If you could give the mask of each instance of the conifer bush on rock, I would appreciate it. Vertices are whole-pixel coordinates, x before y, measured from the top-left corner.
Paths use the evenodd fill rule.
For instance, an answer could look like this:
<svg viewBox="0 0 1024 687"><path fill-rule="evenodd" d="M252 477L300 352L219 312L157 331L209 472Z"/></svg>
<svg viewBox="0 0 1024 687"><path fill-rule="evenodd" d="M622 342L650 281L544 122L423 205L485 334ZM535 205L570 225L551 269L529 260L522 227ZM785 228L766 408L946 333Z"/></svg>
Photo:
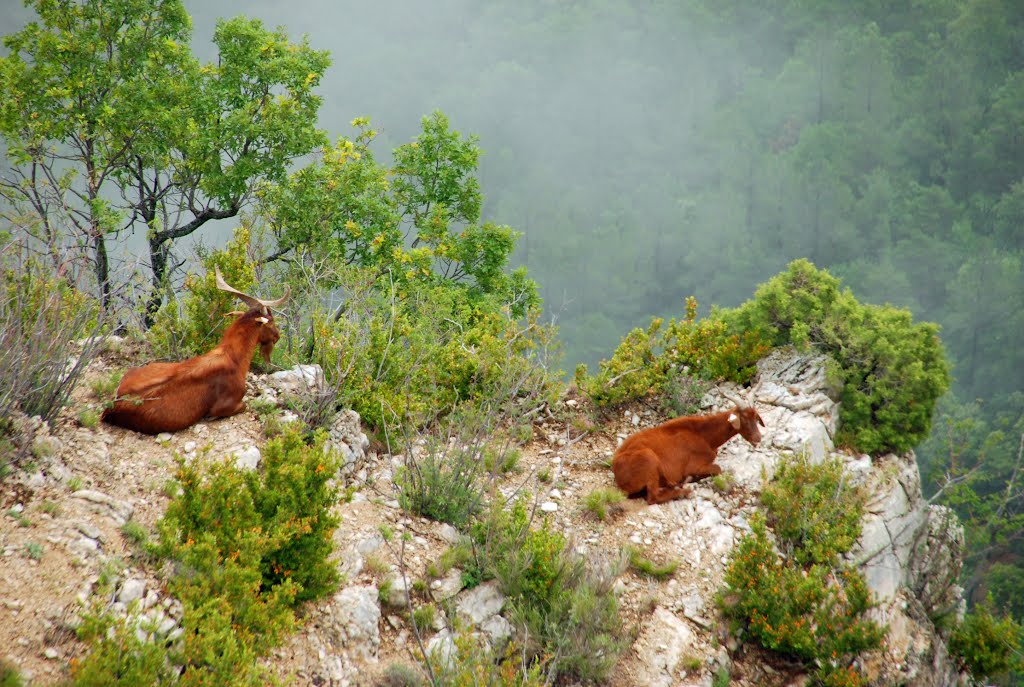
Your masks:
<svg viewBox="0 0 1024 687"><path fill-rule="evenodd" d="M759 287L754 298L735 309L717 313L733 332L755 333L775 346L791 344L803 349L812 348L826 352L836 364L831 372L841 385L840 425L836 442L872 455L907 451L927 437L936 400L947 390L950 382L949 368L935 323L913 323L910 311L887 305L860 304L849 290L840 290L840 281L802 258L791 263L786 270Z"/></svg>
<svg viewBox="0 0 1024 687"><path fill-rule="evenodd" d="M860 571L838 563L839 555L849 550L860 534L859 514L863 507L863 496L838 478L843 468L836 458L813 466L806 456L794 456L782 463L774 481L765 491L763 501L768 517L758 513L751 520L751 533L743 537L732 554L725 575L725 586L717 600L733 631L767 648L804 662L822 685L855 687L864 683L852 663L859 653L879 647L886 630L863 616L870 606L870 591ZM767 522L775 523L774 538L769 534Z"/></svg>

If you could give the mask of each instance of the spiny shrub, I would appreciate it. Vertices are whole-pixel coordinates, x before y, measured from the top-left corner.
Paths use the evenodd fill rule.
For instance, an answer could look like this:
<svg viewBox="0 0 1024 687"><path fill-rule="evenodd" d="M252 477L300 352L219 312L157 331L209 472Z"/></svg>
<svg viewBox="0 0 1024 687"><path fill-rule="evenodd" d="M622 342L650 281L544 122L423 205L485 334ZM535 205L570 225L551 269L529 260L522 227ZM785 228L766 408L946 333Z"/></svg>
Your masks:
<svg viewBox="0 0 1024 687"><path fill-rule="evenodd" d="M486 454L490 449L487 443L491 419L480 413L463 410L441 422L436 432L429 435L422 452L413 453L411 449L405 465L396 476L400 503L403 507L427 518L451 524L456 527L463 527L478 510L484 491L482 478L487 468Z"/></svg>
<svg viewBox="0 0 1024 687"><path fill-rule="evenodd" d="M998 619L994 611L992 599L990 596L985 602L975 607L954 630L949 642L950 653L979 681L1001 676L1011 671L1019 672L1024 670L1024 664L1019 656L1022 634L1020 625L1010 614Z"/></svg>
<svg viewBox="0 0 1024 687"><path fill-rule="evenodd" d="M459 632L454 639L454 649L448 657L437 652L428 657L432 685L440 687L475 687L482 684L491 687L541 687L551 683L545 679L545 660L540 660L524 666L524 658L521 648L512 641L501 651L492 650L479 636L469 632Z"/></svg>
<svg viewBox="0 0 1024 687"><path fill-rule="evenodd" d="M158 525L162 554L178 562L182 572L173 582L171 588L187 606L200 610L210 598L224 599L240 632L250 634L255 646L271 645L293 622L291 609L302 601L319 598L334 591L338 581L337 569L327 560L332 548L332 533L338 521L330 512L339 495L329 481L338 469L338 457L325 454L322 435L309 447L297 431L290 431L266 442L261 471L243 471L229 461L178 463L177 476L182 492L172 501Z"/></svg>
<svg viewBox="0 0 1024 687"><path fill-rule="evenodd" d="M846 479L843 464L838 458L831 458L814 465L806 453L799 453L781 462L773 480L762 490L761 501L769 514L769 522L779 541L784 554L801 564L832 563L840 552L849 551L859 538L865 498Z"/></svg>
<svg viewBox="0 0 1024 687"><path fill-rule="evenodd" d="M685 316L680 320L670 319L666 325L662 318L654 318L646 330L638 328L631 331L618 346L611 359L599 362L600 372L590 377L584 364L576 369L576 383L600 406L609 406L651 395L671 397L680 393L681 378L691 375L707 380L730 380L744 383L754 374L756 362L769 350L769 346L756 332L730 331L726 323L716 316L697 320L697 301L692 296L686 300Z"/></svg>
<svg viewBox="0 0 1024 687"><path fill-rule="evenodd" d="M617 603L611 588L618 570L613 566L587 566L584 561L569 550L565 536L552 529L547 520L531 528L531 518L525 502L518 500L514 504L494 505L485 518L474 524L472 531L482 578L495 577L509 600L509 618L522 629L526 652L536 660L549 660L548 673L566 680L600 681L608 675L624 646Z"/></svg>
<svg viewBox="0 0 1024 687"><path fill-rule="evenodd" d="M851 666L858 653L880 646L885 630L863 616L870 606L870 591L860 571L837 564L838 555L848 550L860 535L860 519L841 515L842 509L857 510L863 506L860 495L835 475L835 463L811 466L804 456L784 460L776 479L765 491L769 494L765 503L770 521L777 523L778 548L791 554L782 558L768 533L765 517L758 512L751 520L751 532L742 539L733 553L725 574L725 588L718 594L718 602L735 633L744 633L762 646L804 662L821 684L854 687L863 683L859 674ZM835 505L822 496L830 489ZM840 524L825 522L829 516L839 518Z"/></svg>
<svg viewBox="0 0 1024 687"><path fill-rule="evenodd" d="M17 409L29 416L37 415L48 421L54 419L67 402L89 362L99 350L102 344L100 314L93 299L76 289L44 262L17 256L0 261L0 426L6 425Z"/></svg>
<svg viewBox="0 0 1024 687"><path fill-rule="evenodd" d="M938 334L938 326L931 323L913 323L910 311L894 307L860 304L849 290L841 291L839 280L803 259L792 262L785 271L759 287L753 299L732 310L723 310L719 314L730 332L751 334L776 346L792 344L801 349L811 347L826 352L837 364L835 372L842 386L838 442L872 455L910 450L929 434L934 404L949 386L949 367Z"/></svg>

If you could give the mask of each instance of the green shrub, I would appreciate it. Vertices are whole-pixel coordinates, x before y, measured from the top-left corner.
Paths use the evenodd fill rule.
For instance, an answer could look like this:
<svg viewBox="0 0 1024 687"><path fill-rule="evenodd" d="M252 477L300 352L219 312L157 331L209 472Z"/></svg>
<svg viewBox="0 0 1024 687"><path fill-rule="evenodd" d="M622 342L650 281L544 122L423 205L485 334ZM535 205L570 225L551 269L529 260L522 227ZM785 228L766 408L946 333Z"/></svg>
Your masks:
<svg viewBox="0 0 1024 687"><path fill-rule="evenodd" d="M612 487L602 487L592 491L585 496L583 502L584 508L595 515L601 521L605 520L610 506L615 506L625 501L625 496L619 489Z"/></svg>
<svg viewBox="0 0 1024 687"><path fill-rule="evenodd" d="M140 641L136 635L134 626L123 618L116 618L110 613L94 607L82 614L82 622L77 630L78 638L89 646L89 651L82 658L70 660L70 674L74 687L135 687L141 685L169 684L174 682L175 673L167 647L155 642Z"/></svg>
<svg viewBox="0 0 1024 687"><path fill-rule="evenodd" d="M79 412L77 420L80 426L87 429L94 429L99 425L100 417L100 413L94 409L90 408L84 408Z"/></svg>
<svg viewBox="0 0 1024 687"><path fill-rule="evenodd" d="M414 669L402 664L392 664L387 667L384 675L379 684L379 687L420 687L424 684L423 680L420 676Z"/></svg>
<svg viewBox="0 0 1024 687"><path fill-rule="evenodd" d="M123 375L124 370L116 370L108 374L97 377L91 381L89 386L96 399L102 402L113 401L114 396L117 388Z"/></svg>
<svg viewBox="0 0 1024 687"><path fill-rule="evenodd" d="M879 647L885 631L862 615L869 609L870 592L862 575L853 569L836 570L830 566L815 564L805 567L779 557L770 541L763 517L756 516L751 521L752 533L743 538L733 553L725 575L726 590L719 595L719 603L726 617L733 622L733 631L744 631L761 646L802 661L815 672L816 678L828 684L840 675L848 676L847 669L859 652ZM857 679L851 685L862 684Z"/></svg>
<svg viewBox="0 0 1024 687"><path fill-rule="evenodd" d="M148 539L148 534L144 526L134 520L127 520L121 527L122 534L132 543L139 546L144 545Z"/></svg>
<svg viewBox="0 0 1024 687"><path fill-rule="evenodd" d="M692 396L701 386L688 380L692 375L705 380L747 381L754 374L756 363L770 348L757 331L730 331L726 323L716 316L698 321L696 300L690 296L687 300L684 318L678 321L671 319L666 326L662 318L654 318L646 330L635 328L621 342L610 360L599 362L599 374L588 376L586 366L579 366L576 371L576 383L600 406L609 406L651 395L663 397L668 407L692 408Z"/></svg>
<svg viewBox="0 0 1024 687"><path fill-rule="evenodd" d="M547 351L554 347L554 327L539 325L540 310L530 310L524 322L510 317L497 297L472 294L453 285L413 282L394 284L378 279L373 282L366 272L352 269L345 284L346 308L342 313L325 313L317 306L306 317L308 324L304 326L312 361L322 365L329 384L339 389L339 403L356 410L367 424L378 431L401 424L413 428L423 427L465 404L492 403L495 412L527 397L553 398L557 383L556 373L547 368Z"/></svg>
<svg viewBox="0 0 1024 687"><path fill-rule="evenodd" d="M613 568L587 567L582 559L569 550L565 537L552 529L546 520L534 528L525 503L520 500L512 504L495 504L484 519L474 523L472 533L479 569L475 574L471 565L466 566L467 573L497 579L503 592L508 598L509 617L520 629L526 643L523 649L536 660L550 660L549 672L566 680L601 681L609 674L624 646L617 604L612 588L616 572Z"/></svg>
<svg viewBox="0 0 1024 687"><path fill-rule="evenodd" d="M837 363L836 373L842 386L838 442L873 455L910 450L928 435L935 403L949 386L949 365L938 337L938 326L930 323L913 323L910 312L890 306L865 305L858 302L849 290L840 291L840 281L823 270L819 271L807 260L792 261L786 270L759 287L754 298L734 310L717 313L733 333L752 334L777 346L791 343L802 349L811 346L828 354Z"/></svg>
<svg viewBox="0 0 1024 687"><path fill-rule="evenodd" d="M235 621L236 613L225 599L213 597L194 605L186 604L182 622L185 631L182 637L182 645L177 659L184 668L176 683L180 687L220 687L227 685L242 687L261 687L279 684L258 660L260 643L254 642L248 628L239 628Z"/></svg>
<svg viewBox="0 0 1024 687"><path fill-rule="evenodd" d="M998 677L1012 671L1021 671L1024 667L1019 656L1021 640L1021 626L1009 614L998 619L994 613L992 600L990 596L986 602L975 607L953 631L949 644L950 651L976 680L982 681L992 677Z"/></svg>
<svg viewBox="0 0 1024 687"><path fill-rule="evenodd" d="M453 653L447 661L441 654L428 657L432 678L431 683L440 687L475 687L482 684L488 687L540 687L551 684L545 677L545 659L526 664L521 650L514 642L508 644L502 652L489 648L484 640L468 632L460 632L455 636Z"/></svg>
<svg viewBox="0 0 1024 687"><path fill-rule="evenodd" d="M339 575L328 559L332 546L332 533L338 519L330 512L337 499L337 489L327 484L338 468L338 458L324 453L322 435L309 447L297 431L269 440L263 450L263 471L242 471L229 462L178 461L177 475L182 491L170 504L158 525L161 553L178 562L183 573L172 581L171 588L187 607L202 609L214 598L228 605L232 621L257 649L273 644L293 623L292 608L302 601L319 598L334 591Z"/></svg>
<svg viewBox="0 0 1024 687"><path fill-rule="evenodd" d="M846 480L843 463L837 458L830 458L819 464L812 464L806 452L781 460L774 478L763 490L761 500L770 515L768 521L776 535L783 553L801 564L833 563L839 554L850 550L859 537L864 506L864 496Z"/></svg>
<svg viewBox="0 0 1024 687"><path fill-rule="evenodd" d="M417 607L412 614L412 620L417 630L421 633L425 632L431 629L436 619L436 609L432 604L428 604Z"/></svg>

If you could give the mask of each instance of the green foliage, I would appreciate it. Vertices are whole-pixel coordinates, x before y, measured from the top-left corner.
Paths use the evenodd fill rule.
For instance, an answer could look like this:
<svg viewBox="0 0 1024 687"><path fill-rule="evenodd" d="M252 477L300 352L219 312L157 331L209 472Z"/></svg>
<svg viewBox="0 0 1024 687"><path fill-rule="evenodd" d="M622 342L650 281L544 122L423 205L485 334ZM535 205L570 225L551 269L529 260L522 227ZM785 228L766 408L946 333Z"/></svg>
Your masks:
<svg viewBox="0 0 1024 687"><path fill-rule="evenodd" d="M720 313L734 332L755 332L777 346L792 343L799 348L814 347L827 353L836 361L842 385L838 441L872 455L909 450L927 436L935 403L949 386L949 367L934 324L924 323L912 324L910 312L890 306L861 305L849 290L841 292L838 280L805 260L796 260L783 272L759 287L754 298L736 309Z"/></svg>
<svg viewBox="0 0 1024 687"><path fill-rule="evenodd" d="M585 496L583 502L584 508L595 515L601 521L605 520L608 515L609 507L612 507L625 501L625 496L619 489L612 487L601 487L592 491Z"/></svg>
<svg viewBox="0 0 1024 687"><path fill-rule="evenodd" d="M429 437L422 452L411 453L403 469L396 477L400 505L424 517L462 527L478 509L484 490L482 478L486 469L485 460L487 445L483 429L489 419L461 414L465 421L464 425L457 417L449 424L456 432L450 441L444 428L437 435Z"/></svg>
<svg viewBox="0 0 1024 687"><path fill-rule="evenodd" d="M158 524L162 554L176 560L184 571L170 586L187 607L216 619L228 611L243 641L259 649L273 644L293 624L292 609L302 601L320 598L336 589L338 573L328 560L332 545L331 535L338 519L329 513L337 498L337 489L327 483L338 468L338 458L324 453L322 436L310 447L297 432L290 432L265 443L262 472L242 471L228 461L201 466L198 460L189 465L180 460L176 476L182 488ZM215 599L223 608L207 608Z"/></svg>
<svg viewBox="0 0 1024 687"><path fill-rule="evenodd" d="M138 546L144 545L148 539L148 534L144 526L134 520L127 520L121 527L121 532L129 541Z"/></svg>
<svg viewBox="0 0 1024 687"><path fill-rule="evenodd" d="M139 685L171 684L176 673L170 663L167 648L159 643L142 641L136 635L134 626L124 618L117 619L110 613L91 608L82 615L82 622L77 631L79 639L88 645L90 650L83 658L71 660L70 669L73 687L135 687Z"/></svg>
<svg viewBox="0 0 1024 687"><path fill-rule="evenodd" d="M755 364L769 349L757 332L732 332L718 316L697 320L697 301L691 297L686 300L686 314L681 320L670 319L666 325L662 318L654 318L647 329L634 329L622 340L610 360L602 361L598 375L588 376L585 365L576 370L576 383L600 406L609 406L651 395L663 396L668 407L693 407L693 395L701 386L700 382L688 381L691 375L704 380L717 380L747 381L755 370Z"/></svg>
<svg viewBox="0 0 1024 687"><path fill-rule="evenodd" d="M554 394L555 376L547 367L547 349L552 346L554 329L537 323L541 313L532 310L524 322L511 318L502 302L491 296L473 297L466 291L443 284L407 283L399 292L397 284L375 284L367 271L351 270L344 314L340 317L314 311L309 324L313 361L322 365L330 385L339 389L338 402L359 412L364 422L377 429L400 424L419 428L462 404L498 403L503 406L523 397L546 398Z"/></svg>
<svg viewBox="0 0 1024 687"><path fill-rule="evenodd" d="M794 456L782 463L775 479L762 496L770 520L775 523L778 547L789 555L781 558L768 534L765 517L757 513L751 520L751 534L744 536L732 555L725 574L725 586L717 599L734 632L742 631L764 647L804 662L823 685L863 685L862 677L852 668L852 661L861 652L879 647L886 631L863 616L870 606L870 591L864 578L857 570L836 564L837 556L849 550L860 534L860 520L845 511L859 511L863 502L856 492L841 479L841 465L834 461L812 466L805 456Z"/></svg>
<svg viewBox="0 0 1024 687"><path fill-rule="evenodd" d="M219 267L227 283L243 292L255 295L257 280L251 253L252 231L244 225L236 229L232 238L223 248L202 256L201 265L205 273L201 276L189 275L185 281L184 287L187 294L181 303L170 299L156 314L154 324L146 334L156 356L163 358L182 359L206 353L219 343L225 330L232 320L228 313L247 309L235 296L217 288L215 278L215 268Z"/></svg>
<svg viewBox="0 0 1024 687"><path fill-rule="evenodd" d="M385 673L378 687L422 687L424 681L415 670L405 665L399 664L390 664L385 671Z"/></svg>
<svg viewBox="0 0 1024 687"><path fill-rule="evenodd" d="M412 614L412 620L417 630L421 633L425 632L431 629L436 619L436 608L430 604L417 607Z"/></svg>
<svg viewBox="0 0 1024 687"><path fill-rule="evenodd" d="M803 661L810 666L816 665L815 676L826 683L836 674L844 674L852 659L859 653L879 646L884 633L876 624L861 617L869 607L869 590L861 574L853 570L833 571L831 566L816 564L805 567L780 559L774 550L762 517L752 519L752 534L745 536L733 554L725 575L726 591L720 596L719 603L727 618L732 619L734 631L742 627L753 640L765 647Z"/></svg>
<svg viewBox="0 0 1024 687"><path fill-rule="evenodd" d="M38 561L44 556L44 549L42 545L36 542L27 542L24 547L24 556L34 561Z"/></svg>
<svg viewBox="0 0 1024 687"><path fill-rule="evenodd" d="M5 660L0 660L0 687L22 687L23 683L17 669Z"/></svg>
<svg viewBox="0 0 1024 687"><path fill-rule="evenodd" d="M864 506L864 496L854 487L847 482L842 461L834 456L819 464L812 463L808 454L800 453L782 461L771 483L766 486L761 495L762 503L770 515L768 522L778 538L784 554L802 565L834 563L837 555L850 550L859 537Z"/></svg>
<svg viewBox="0 0 1024 687"><path fill-rule="evenodd" d="M472 530L478 572L470 565L465 566L467 574L496 579L509 600L510 619L521 628L528 644L523 648L536 660L553 662L547 669L554 675L586 681L601 681L609 674L625 644L622 637L617 602L612 590L616 571L611 568L587 567L581 559L570 552L565 537L553 529L546 519L537 527L531 527L531 516L524 501L520 500L510 505L494 505L485 518L474 523Z"/></svg>
<svg viewBox="0 0 1024 687"><path fill-rule="evenodd" d="M678 568L680 563L676 560L660 565L642 555L640 551L634 547L628 547L628 557L630 566L638 573L652 579L663 580L672 576Z"/></svg>
<svg viewBox="0 0 1024 687"><path fill-rule="evenodd" d="M476 687L482 685L490 687L541 687L550 683L545 678L545 666L543 660L530 665L525 665L521 651L515 643L511 643L500 652L488 647L485 641L473 633L459 631L454 640L455 649L449 659L438 654L427 657L432 677L431 683L440 687Z"/></svg>
<svg viewBox="0 0 1024 687"><path fill-rule="evenodd" d="M90 408L83 408L78 415L78 422L81 427L88 429L95 429L99 424L100 418L100 414L97 410Z"/></svg>
<svg viewBox="0 0 1024 687"><path fill-rule="evenodd" d="M981 681L1024 669L1019 653L1022 636L1021 625L1007 614L997 619L990 596L986 602L975 607L953 631L949 644L950 651L972 675L977 680Z"/></svg>

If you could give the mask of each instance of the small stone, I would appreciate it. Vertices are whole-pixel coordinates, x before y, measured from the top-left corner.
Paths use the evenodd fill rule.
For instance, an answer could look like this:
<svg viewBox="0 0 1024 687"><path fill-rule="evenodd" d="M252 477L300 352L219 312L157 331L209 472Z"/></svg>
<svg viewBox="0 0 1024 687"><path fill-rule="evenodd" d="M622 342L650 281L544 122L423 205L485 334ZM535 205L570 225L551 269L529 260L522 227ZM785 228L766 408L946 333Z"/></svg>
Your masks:
<svg viewBox="0 0 1024 687"><path fill-rule="evenodd" d="M59 658L59 654L56 650L51 647L49 647L44 650L43 654L45 658L52 660Z"/></svg>
<svg viewBox="0 0 1024 687"><path fill-rule="evenodd" d="M255 446L251 446L239 451L234 452L234 461L237 468L244 470L254 470L258 467L261 457L260 449Z"/></svg>
<svg viewBox="0 0 1024 687"><path fill-rule="evenodd" d="M168 432L162 432L157 435L155 441L160 444L171 442L172 438L172 434Z"/></svg>
<svg viewBox="0 0 1024 687"><path fill-rule="evenodd" d="M540 505L540 509L545 512L555 512L559 509L558 504L552 501L546 501Z"/></svg>
<svg viewBox="0 0 1024 687"><path fill-rule="evenodd" d="M122 603L126 605L138 600L142 599L145 592L146 584L144 580L134 579L125 580L118 595L118 600Z"/></svg>

